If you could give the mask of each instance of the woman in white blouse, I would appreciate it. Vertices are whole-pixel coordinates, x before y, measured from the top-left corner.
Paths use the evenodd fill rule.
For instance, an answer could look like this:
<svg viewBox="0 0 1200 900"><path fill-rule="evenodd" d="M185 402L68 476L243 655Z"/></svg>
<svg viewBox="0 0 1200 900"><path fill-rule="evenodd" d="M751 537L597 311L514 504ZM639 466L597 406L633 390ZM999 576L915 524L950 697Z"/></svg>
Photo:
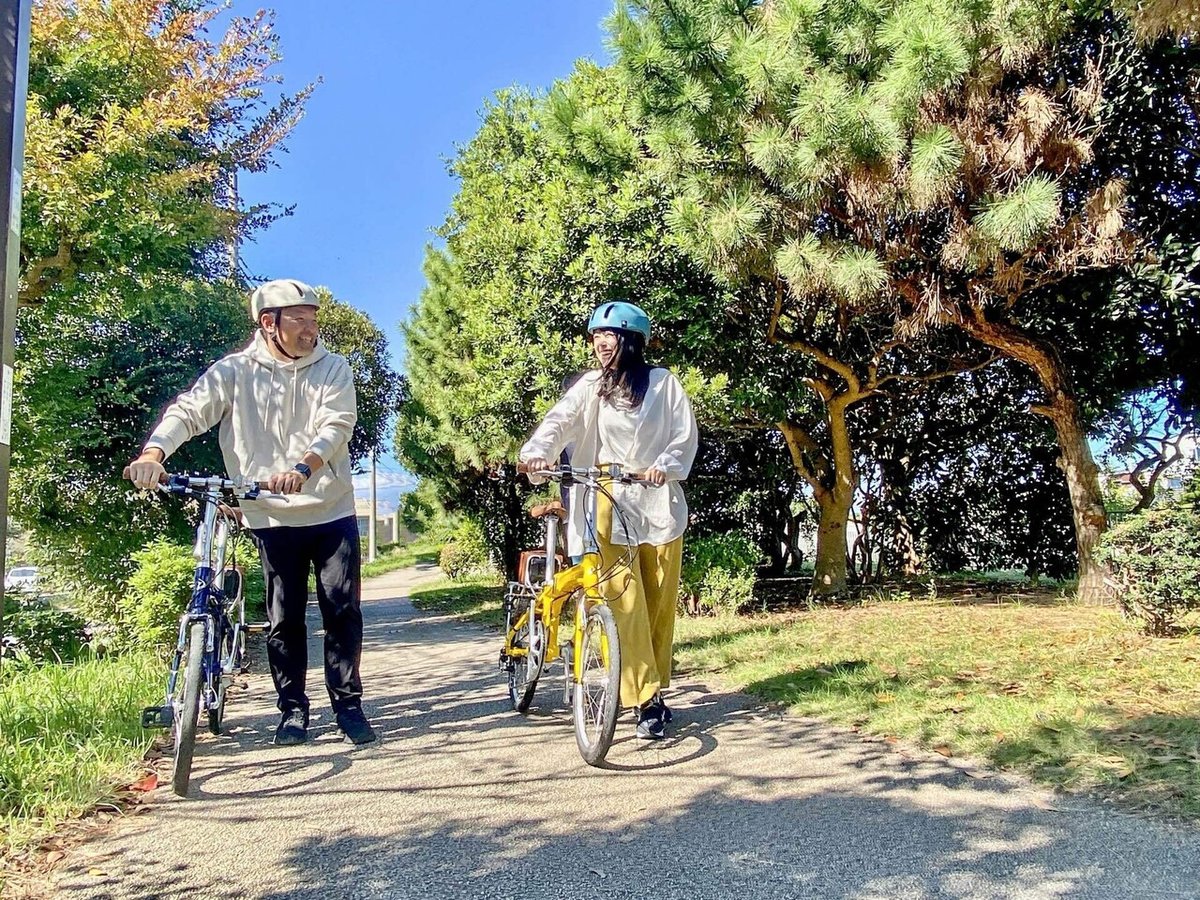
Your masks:
<svg viewBox="0 0 1200 900"><path fill-rule="evenodd" d="M690 402L679 380L665 368L651 367L645 362L645 348L650 336L650 320L642 309L626 301L603 303L591 315L588 328L599 367L584 374L553 407L520 452L520 459L534 469L549 468L566 446L571 445L573 466L620 464L625 471L641 473L646 483L612 485L611 491L625 518L616 517L603 495L599 500L597 529L600 552L606 566L628 555L632 547L632 566L622 566L600 586L616 620L622 649L621 703L638 711L637 736L650 739L661 738L672 715L660 691L670 683L673 635L687 507L681 484L689 472L697 450L697 428ZM583 503L572 503L568 553L574 556L583 552Z"/></svg>

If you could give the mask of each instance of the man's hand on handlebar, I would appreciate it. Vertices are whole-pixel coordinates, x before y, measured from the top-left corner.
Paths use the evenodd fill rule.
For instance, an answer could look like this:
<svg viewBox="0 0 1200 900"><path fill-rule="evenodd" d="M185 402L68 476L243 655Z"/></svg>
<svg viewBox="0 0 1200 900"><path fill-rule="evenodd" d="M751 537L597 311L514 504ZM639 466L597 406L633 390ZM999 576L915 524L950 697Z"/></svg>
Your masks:
<svg viewBox="0 0 1200 900"><path fill-rule="evenodd" d="M266 490L271 493L284 494L299 494L306 480L302 474L294 470L287 471L271 475L265 484Z"/></svg>
<svg viewBox="0 0 1200 900"><path fill-rule="evenodd" d="M165 478L166 472L162 462L164 458L161 450L152 448L142 453L124 469L123 476L133 482L136 487L145 490L154 490Z"/></svg>

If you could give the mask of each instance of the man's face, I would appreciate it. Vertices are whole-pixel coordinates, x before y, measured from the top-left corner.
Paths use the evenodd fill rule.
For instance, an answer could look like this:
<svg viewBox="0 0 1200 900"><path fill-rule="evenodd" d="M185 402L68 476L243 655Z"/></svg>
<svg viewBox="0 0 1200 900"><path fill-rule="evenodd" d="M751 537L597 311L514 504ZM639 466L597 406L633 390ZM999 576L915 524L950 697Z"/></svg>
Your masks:
<svg viewBox="0 0 1200 900"><path fill-rule="evenodd" d="M265 314L264 319L269 335L273 329L274 334L285 351L293 357L302 357L311 354L315 348L319 334L318 321L318 308L313 306L299 306L282 309L279 313L277 321L274 313L270 313L269 320Z"/></svg>
<svg viewBox="0 0 1200 900"><path fill-rule="evenodd" d="M610 368L615 362L618 344L618 336L615 330L599 329L592 333L593 350L596 357L603 368Z"/></svg>

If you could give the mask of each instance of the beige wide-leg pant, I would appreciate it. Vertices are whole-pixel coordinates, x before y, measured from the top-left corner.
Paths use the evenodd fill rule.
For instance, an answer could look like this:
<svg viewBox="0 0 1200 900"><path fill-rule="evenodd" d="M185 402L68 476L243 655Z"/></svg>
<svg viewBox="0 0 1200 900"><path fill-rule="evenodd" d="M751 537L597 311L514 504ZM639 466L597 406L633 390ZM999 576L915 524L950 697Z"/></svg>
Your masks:
<svg viewBox="0 0 1200 900"><path fill-rule="evenodd" d="M608 571L614 562L621 561L600 585L600 591L613 612L619 635L622 667L620 703L626 707L639 706L649 701L657 691L669 685L672 668L673 637L677 604L682 553L682 535L664 546L641 544L634 548L610 543L611 525L611 507L607 497L600 496L597 505L597 533L603 571ZM632 549L632 564L627 564L627 557Z"/></svg>

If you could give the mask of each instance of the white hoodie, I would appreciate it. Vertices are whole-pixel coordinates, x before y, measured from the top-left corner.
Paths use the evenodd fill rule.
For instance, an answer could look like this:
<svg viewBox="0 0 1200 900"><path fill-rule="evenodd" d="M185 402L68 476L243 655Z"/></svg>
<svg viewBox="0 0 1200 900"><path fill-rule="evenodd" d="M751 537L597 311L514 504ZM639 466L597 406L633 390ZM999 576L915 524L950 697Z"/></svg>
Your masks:
<svg viewBox="0 0 1200 900"><path fill-rule="evenodd" d="M296 494L241 502L247 524L252 528L322 524L355 514L348 445L357 418L355 389L351 369L344 358L327 350L319 341L311 354L294 361L281 361L272 356L261 332L256 331L254 340L245 349L227 355L208 369L190 390L179 396L165 411L146 443L146 448L159 448L167 458L180 446L219 423L219 442L229 477L264 481L274 474L289 471L308 451L320 456L324 463Z"/></svg>
<svg viewBox="0 0 1200 900"><path fill-rule="evenodd" d="M656 488L639 483L609 485L613 500L626 516L624 521L614 515L610 533L613 544L664 546L685 532L689 512L680 482L687 478L698 448L697 427L690 401L678 379L664 367L651 369L646 395L637 410L620 410L598 400L600 370L587 371L554 406L518 453L522 462L537 457L554 461L568 444L574 444L571 457L573 466L618 463L630 472L656 468L666 475L667 483ZM573 556L583 553L586 510L577 487L572 489L568 530L568 552Z"/></svg>

